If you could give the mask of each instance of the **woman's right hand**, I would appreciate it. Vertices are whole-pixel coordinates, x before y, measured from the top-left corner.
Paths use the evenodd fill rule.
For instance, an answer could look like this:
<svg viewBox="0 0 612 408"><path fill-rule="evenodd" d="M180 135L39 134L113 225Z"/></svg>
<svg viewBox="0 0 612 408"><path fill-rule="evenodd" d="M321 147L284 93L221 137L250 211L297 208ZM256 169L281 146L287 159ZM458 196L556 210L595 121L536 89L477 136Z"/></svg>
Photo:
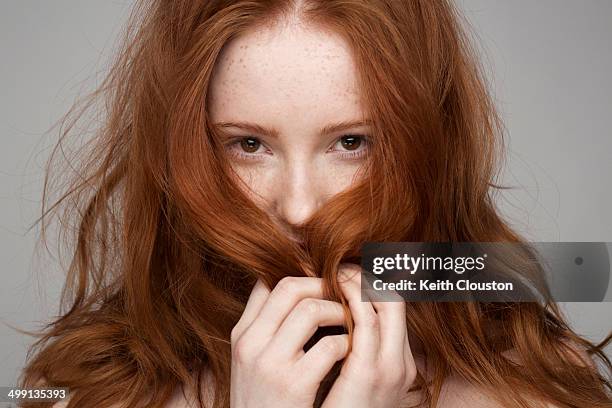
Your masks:
<svg viewBox="0 0 612 408"><path fill-rule="evenodd" d="M320 326L339 326L345 324L345 316L340 303L322 299L322 279L313 277L284 277L271 292L261 280L257 281L241 317L231 333L231 346L232 356L231 369L230 408L283 407L312 407L320 384L335 362L345 357L348 350L348 334L324 336L306 353L302 348Z"/></svg>

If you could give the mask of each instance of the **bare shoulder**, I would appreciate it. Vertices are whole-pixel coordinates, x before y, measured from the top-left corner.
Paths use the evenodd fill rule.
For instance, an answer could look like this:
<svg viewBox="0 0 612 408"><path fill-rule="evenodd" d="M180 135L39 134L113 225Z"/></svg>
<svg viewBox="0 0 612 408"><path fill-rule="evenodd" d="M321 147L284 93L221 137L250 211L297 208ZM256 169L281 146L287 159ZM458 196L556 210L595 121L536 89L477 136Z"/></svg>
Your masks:
<svg viewBox="0 0 612 408"><path fill-rule="evenodd" d="M174 389L174 391L170 399L166 403L164 408L199 408L195 386L180 385ZM202 399L206 407L212 406L214 398L214 387L212 379L208 371L202 374ZM52 408L66 408L70 399L70 396L66 399L58 402L53 405ZM121 404L113 404L110 408L121 408Z"/></svg>
<svg viewBox="0 0 612 408"><path fill-rule="evenodd" d="M455 377L451 377L444 382L438 406L440 408L503 408L506 407L487 395L480 387L472 384L462 379ZM558 405L547 403L546 408L560 408Z"/></svg>
<svg viewBox="0 0 612 408"><path fill-rule="evenodd" d="M442 408L501 408L496 401L490 398L475 386L457 376L453 375L446 378L443 382L440 397L438 401L437 407ZM419 404L422 397L422 390L415 390L408 393L401 402L401 407L411 407ZM426 368L425 359L423 355L413 355L415 363L419 372L423 374L427 381L432 381L431 374Z"/></svg>
<svg viewBox="0 0 612 408"><path fill-rule="evenodd" d="M497 401L488 396L480 387L469 382L457 376L450 376L443 384L439 406L441 408L503 408L503 406ZM584 366L584 362L594 367L595 364L583 347L575 343L565 342L575 353L570 357L576 364ZM505 356L520 365L521 359L513 348L504 353ZM558 408L558 405L547 403L546 408Z"/></svg>
<svg viewBox="0 0 612 408"><path fill-rule="evenodd" d="M443 408L501 408L498 402L488 396L476 386L456 376L451 376L445 380L442 388L438 407Z"/></svg>
<svg viewBox="0 0 612 408"><path fill-rule="evenodd" d="M171 397L166 404L164 408L198 408L197 398L192 390L186 389L186 387L180 386L175 389ZM66 408L70 399L68 396L68 398L58 402L53 405L52 408ZM207 406L212 406L212 398L208 398L203 400ZM110 408L121 408L121 404L113 404Z"/></svg>

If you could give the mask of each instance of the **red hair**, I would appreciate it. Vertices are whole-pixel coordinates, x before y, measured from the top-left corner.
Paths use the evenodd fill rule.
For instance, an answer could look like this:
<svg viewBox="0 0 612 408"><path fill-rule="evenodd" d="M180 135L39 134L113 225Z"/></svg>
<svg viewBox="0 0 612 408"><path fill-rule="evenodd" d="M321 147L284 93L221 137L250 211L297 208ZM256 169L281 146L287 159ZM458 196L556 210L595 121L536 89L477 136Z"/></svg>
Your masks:
<svg viewBox="0 0 612 408"><path fill-rule="evenodd" d="M67 115L58 150L83 112L99 100L106 100L103 125L79 156L79 175L62 196L43 208L43 233L52 213L64 207L65 233L76 222L61 316L48 325L30 351L28 363L22 374L21 386L30 387L43 379L47 385L70 388L70 406L105 406L122 401L130 406L162 407L176 386L191 382L191 373L209 369L215 381L215 407L229 407L230 331L240 316L254 282L260 277L272 288L283 276L317 275L324 279L328 299L344 301L335 278L340 262L358 262L360 245L366 241L523 241L500 217L494 205L495 179L503 157L503 125L488 94L482 71L456 8L447 0L325 0L150 1L137 2L121 48L106 79L71 120ZM207 113L207 93L213 67L224 45L239 34L293 16L342 35L351 47L358 68L363 100L373 121L373 150L362 179L349 190L330 199L300 230L306 242L301 246L287 239L262 210L249 200L233 175ZM611 407L610 382L592 365L584 363L567 342L580 345L611 367L601 345L595 345L570 330L555 303L407 303L408 328L421 340L433 380L429 389L421 375L414 387L423 387L424 405L435 407L448 374L458 374L508 406L531 407L534 399L575 407ZM519 367L505 353L511 349L521 362ZM45 182L46 203L54 179Z"/></svg>

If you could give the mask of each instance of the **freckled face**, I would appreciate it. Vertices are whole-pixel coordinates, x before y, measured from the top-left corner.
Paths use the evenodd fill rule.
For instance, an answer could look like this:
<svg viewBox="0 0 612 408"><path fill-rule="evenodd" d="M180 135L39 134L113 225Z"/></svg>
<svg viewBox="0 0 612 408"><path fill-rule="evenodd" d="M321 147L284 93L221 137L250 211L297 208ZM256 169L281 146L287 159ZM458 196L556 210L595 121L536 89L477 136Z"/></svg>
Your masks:
<svg viewBox="0 0 612 408"><path fill-rule="evenodd" d="M301 224L327 199L350 186L358 175L358 170L369 150L369 127L361 105L356 68L348 46L338 35L316 28L293 23L285 25L249 32L228 42L215 66L210 89L208 110L213 124L223 135L227 153L233 168L250 189L249 193L253 200L273 217L289 224Z"/></svg>

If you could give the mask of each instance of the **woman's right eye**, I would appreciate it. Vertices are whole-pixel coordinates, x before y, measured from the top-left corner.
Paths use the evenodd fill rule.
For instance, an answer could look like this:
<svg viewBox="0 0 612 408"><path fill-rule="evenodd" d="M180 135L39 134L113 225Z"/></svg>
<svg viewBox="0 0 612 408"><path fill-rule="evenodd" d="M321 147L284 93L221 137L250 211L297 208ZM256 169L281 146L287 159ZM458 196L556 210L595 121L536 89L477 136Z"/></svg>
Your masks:
<svg viewBox="0 0 612 408"><path fill-rule="evenodd" d="M261 154L265 152L264 146L258 138L251 136L236 138L227 144L227 148L231 154L239 158L250 160L260 158Z"/></svg>

